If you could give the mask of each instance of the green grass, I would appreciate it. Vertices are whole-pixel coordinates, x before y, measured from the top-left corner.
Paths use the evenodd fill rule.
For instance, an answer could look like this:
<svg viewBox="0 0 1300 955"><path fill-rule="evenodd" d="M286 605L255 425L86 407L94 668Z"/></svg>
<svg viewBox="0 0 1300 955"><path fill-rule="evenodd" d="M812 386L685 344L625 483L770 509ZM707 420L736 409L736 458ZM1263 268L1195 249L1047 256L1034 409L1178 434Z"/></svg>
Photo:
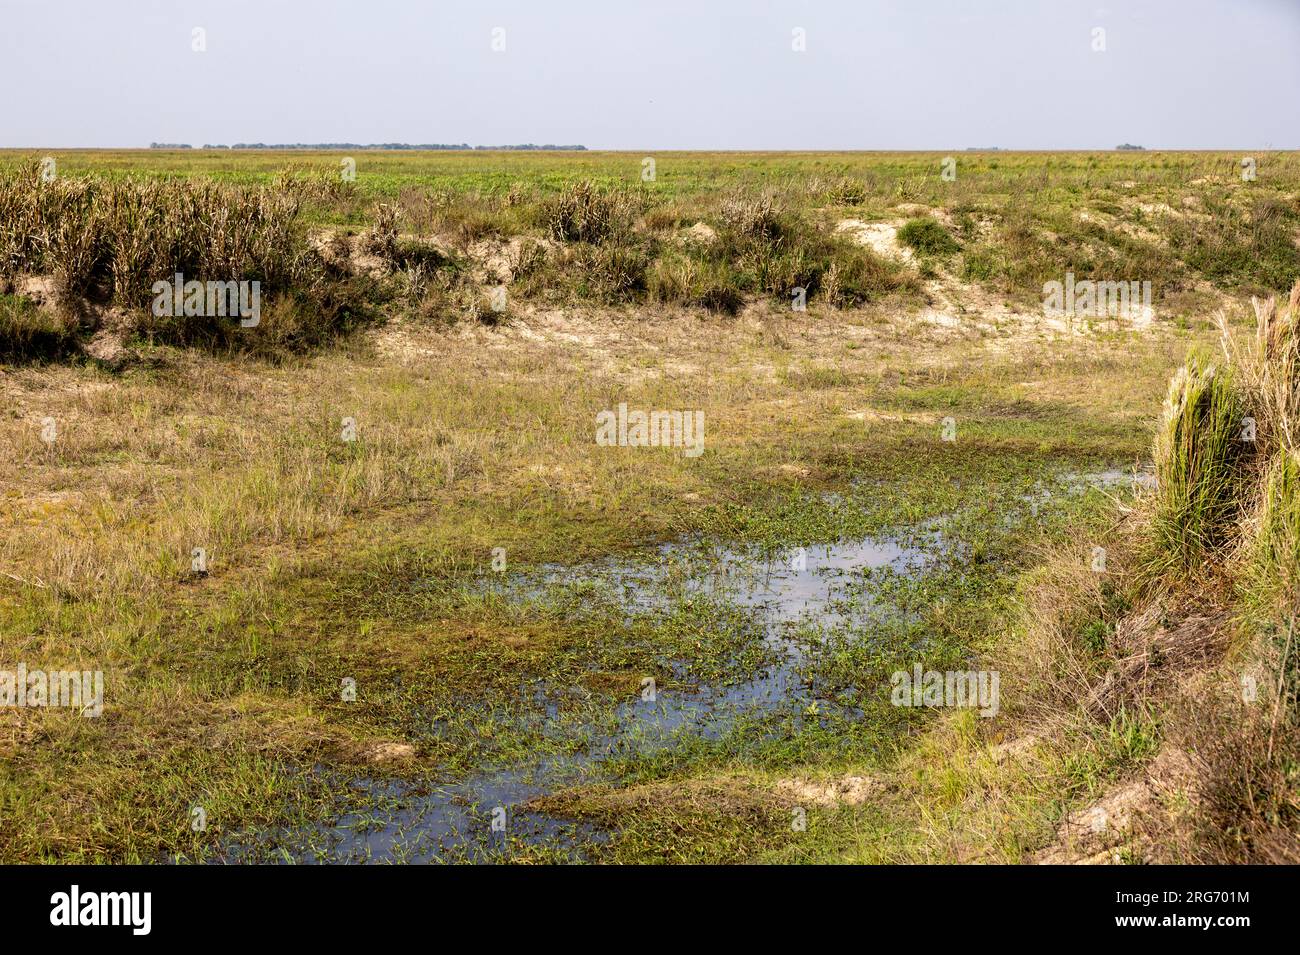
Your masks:
<svg viewBox="0 0 1300 955"><path fill-rule="evenodd" d="M19 362L37 360L50 360L62 358L74 350L76 337L76 316L58 314L51 310L38 308L34 302L19 295L0 294L0 360Z"/></svg>
<svg viewBox="0 0 1300 955"><path fill-rule="evenodd" d="M1262 610L1267 614L1300 589L1300 467L1292 454L1282 454L1277 457L1266 476L1258 528L1251 549L1245 583L1249 602L1257 613Z"/></svg>
<svg viewBox="0 0 1300 955"><path fill-rule="evenodd" d="M1253 453L1253 445L1242 437L1245 427L1244 405L1232 384L1230 367L1216 366L1204 355L1194 355L1171 382L1156 440L1155 455L1158 494L1153 520L1153 543L1165 560L1187 570L1208 551L1219 548L1232 532L1232 524L1244 505L1242 476L1246 461Z"/></svg>
<svg viewBox="0 0 1300 955"><path fill-rule="evenodd" d="M938 257L946 257L960 250L961 246L941 224L932 218L911 219L898 230L898 241L914 251L922 255Z"/></svg>
<svg viewBox="0 0 1300 955"><path fill-rule="evenodd" d="M10 404L0 429L13 454L0 464L0 660L93 665L106 671L108 700L100 721L54 712L0 710L0 855L6 860L120 861L219 855L230 838L250 836L264 859L288 830L320 849L313 828L352 810L380 822L401 807L387 789L353 789L354 779L425 786L543 757L578 758L597 745L648 674L670 692L752 678L772 657L745 606L670 593L660 612L629 619L617 593L560 585L526 598L502 593L489 567L493 548L505 548L511 573L615 559L649 562L657 544L696 537L762 553L943 523L947 536L923 576L872 573L855 580L845 611L879 640L809 639L802 674L817 687L816 704L739 720L714 737L686 732L667 749L615 752L601 772L566 780L551 810L612 826L611 842L587 848L592 857L620 861L696 861L943 858L931 835L898 803L809 808L807 829L793 829L784 778L907 769L947 722L881 704L880 681L923 649L934 664L956 668L1001 648L1015 625L1019 588L1051 552L1106 523L1108 501L1096 493L1033 509L1052 475L1145 459L1167 377L1203 325L1060 339L920 331L906 314L924 293L916 271L834 234L839 218L952 220L952 274L984 261L990 288L1031 299L1067 266L1188 272L1167 249L1075 215L1197 195L1293 190L1294 157L1260 156L1258 183L1237 185L1229 158L1205 154L960 156L957 182L942 182L937 154L661 155L656 183L639 182L639 155L361 154L355 186L334 182L335 155L58 153L60 174L136 183L177 178L297 190L304 228L344 223L394 260L393 288L365 293L387 319L442 315L476 292L474 244L520 237L548 249L512 282L511 305L527 331L393 321L378 334L316 340L274 356L177 348L164 335L135 341L143 360L115 376L87 362L4 369ZM665 450L596 448L593 415L624 401L633 407L703 409L708 422L706 454L692 460ZM1077 795L1110 779L1148 752L1149 730L1123 724L1081 744L1093 761L1063 755L1040 785ZM984 770L946 766L921 780L954 819ZM1004 855L1052 822L1039 799L992 841ZM1220 281L1245 288L1272 273L1235 258ZM266 326L292 340L303 316L268 313ZM411 759L376 763L377 745L410 743ZM676 233L702 221L715 240L688 247ZM812 291L811 315L788 309L795 285ZM192 547L210 551L207 577L188 572ZM738 321L726 316L758 298L776 306ZM0 302L24 323L37 317L16 295ZM44 416L60 423L53 446L38 437ZM194 804L208 808L208 830L188 826ZM520 688L556 690L553 711ZM340 420L358 421L358 441L340 440ZM873 599L909 612L877 620ZM357 702L341 699L341 679L356 679ZM836 713L835 700L858 706L864 719ZM963 759L984 743L967 727ZM956 441L939 437L946 417L956 420ZM551 856L525 847L520 861Z"/></svg>
<svg viewBox="0 0 1300 955"><path fill-rule="evenodd" d="M776 381L750 371L750 346L731 332L715 337L711 385L651 378L630 392L621 377L594 376L525 348L483 357L497 369L484 375L453 341L437 376L345 353L248 371L236 357L187 362L162 349L160 370L131 373L96 405L96 427L78 429L67 408L48 402L66 442L46 451L13 421L15 447L32 440L28 487L91 488L115 475L101 506L52 510L37 535L10 534L5 568L57 587L10 587L1 637L9 658L95 661L108 671L109 704L101 724L28 713L67 745L14 751L2 784L15 811L3 815L8 858L117 859L212 851L235 832L333 813L325 793L293 795L306 781L295 769L318 762L369 775L363 752L377 739L415 740L420 762L379 772L453 775L553 751L571 754L645 673L672 684L663 661L684 659L691 680L735 679L762 664L753 631L735 608L686 608L657 622L620 624L608 603L585 591L517 605L465 589L487 569L492 546L506 547L512 571L634 552L649 543L692 534L767 549L881 532L949 513L966 514L959 535L986 557L967 572L954 567L905 598L914 603L943 602L946 652L956 656L998 632L1000 574L1019 562L1023 547L983 528L1052 471L1137 455L1157 389L1115 388L1103 414L1076 389L1115 359L1152 377L1174 357L1159 343L1106 356L1080 346L1062 380L1062 355L1041 349L1008 365L925 362L840 346L831 378L772 344L761 353L790 372ZM878 752L891 731L837 723L762 740L741 728L719 743L686 742L667 765L643 759L622 767L632 779L711 770L741 753L772 767ZM606 407L613 397L652 407L687 407L704 394L712 440L703 458L589 452L590 419L574 409ZM547 739L517 687L547 680L560 687L587 686L588 671L602 676L590 701L569 703L559 717L564 739ZM940 442L937 423L867 427L843 414L865 401L884 412L957 414L958 442ZM823 679L843 687L889 664L836 645L815 663ZM750 419L745 409L774 398L798 400L808 411L777 420ZM188 552L197 538L214 556L209 580L187 583ZM203 835L184 826L185 811L200 793L218 807ZM78 834L78 804L96 798L104 830L90 841ZM361 440L347 448L330 422L357 413ZM1060 392L1035 396L1017 381L1050 373ZM344 675L358 680L359 703L342 703L337 688ZM811 466L806 478L772 478L792 460ZM529 416L537 425L503 431L499 423ZM150 752L151 771L138 772L139 751ZM882 580L901 601L909 585ZM842 506L821 494L849 494ZM446 736L427 735L436 719Z"/></svg>
<svg viewBox="0 0 1300 955"><path fill-rule="evenodd" d="M661 299L730 310L725 291L788 298L794 286L816 289L832 257L839 261L845 305L909 288L856 258L828 249L823 238L841 218L873 219L910 218L902 237L928 256L953 257L954 275L1026 304L1041 301L1042 285L1072 271L1081 279L1152 281L1158 305L1183 315L1196 305L1200 280L1234 293L1285 293L1300 275L1294 240L1300 228L1300 163L1292 153L1261 153L1255 181L1240 180L1240 156L1223 153L1054 153L960 154L955 182L940 177L943 156L936 153L658 154L655 181L641 181L641 155L627 153L361 152L354 183L339 179L340 155L316 152L144 151L52 152L61 178L92 174L114 180L188 180L288 190L304 202L304 223L366 226L381 202L397 209L402 230L443 235L462 243L527 235L615 247L602 257L589 254L542 285L604 301L641 300L648 287ZM674 231L698 222L725 227L728 204L768 196L798 229L789 231L795 245L755 257L725 242L720 256L697 255L690 247L676 251L692 259L701 278L682 275L669 253ZM617 200L624 223L607 234L554 233L555 211L580 188ZM37 156L11 151L0 153L0 176ZM934 219L936 210L952 219L951 232ZM608 281L584 277L612 273Z"/></svg>

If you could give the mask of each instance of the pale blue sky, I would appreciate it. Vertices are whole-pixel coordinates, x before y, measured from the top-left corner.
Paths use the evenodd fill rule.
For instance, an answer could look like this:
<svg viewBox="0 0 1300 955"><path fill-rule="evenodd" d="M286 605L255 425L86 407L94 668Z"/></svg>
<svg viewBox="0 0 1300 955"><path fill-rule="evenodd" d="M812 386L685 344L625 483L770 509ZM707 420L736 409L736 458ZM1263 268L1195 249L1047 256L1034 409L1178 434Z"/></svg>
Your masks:
<svg viewBox="0 0 1300 955"><path fill-rule="evenodd" d="M1300 0L849 0L642 0L456 0L0 0L0 147L138 146L164 142L359 142L577 143L610 149L957 149L973 145L1030 149L1109 148L1125 140L1151 147L1300 147ZM207 52L191 51L194 27L206 29ZM795 27L806 30L806 53L791 50ZM492 51L494 27L505 28L505 51ZM1092 51L1095 27L1105 29L1105 52Z"/></svg>

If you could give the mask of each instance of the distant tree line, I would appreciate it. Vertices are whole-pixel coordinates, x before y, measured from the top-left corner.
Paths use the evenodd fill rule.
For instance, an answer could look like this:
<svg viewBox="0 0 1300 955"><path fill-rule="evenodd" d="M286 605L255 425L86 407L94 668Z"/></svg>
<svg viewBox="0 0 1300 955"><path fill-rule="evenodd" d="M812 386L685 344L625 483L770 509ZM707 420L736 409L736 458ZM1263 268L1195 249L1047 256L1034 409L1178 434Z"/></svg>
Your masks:
<svg viewBox="0 0 1300 955"><path fill-rule="evenodd" d="M586 151L584 145L526 144L491 146L471 146L467 144L417 144L395 143L371 144L341 143L309 143L287 144L237 143L230 146L222 144L204 144L202 149L271 150L316 150L333 151L344 150L353 151L376 150L506 150L529 151ZM191 149L190 144L150 143L150 149Z"/></svg>

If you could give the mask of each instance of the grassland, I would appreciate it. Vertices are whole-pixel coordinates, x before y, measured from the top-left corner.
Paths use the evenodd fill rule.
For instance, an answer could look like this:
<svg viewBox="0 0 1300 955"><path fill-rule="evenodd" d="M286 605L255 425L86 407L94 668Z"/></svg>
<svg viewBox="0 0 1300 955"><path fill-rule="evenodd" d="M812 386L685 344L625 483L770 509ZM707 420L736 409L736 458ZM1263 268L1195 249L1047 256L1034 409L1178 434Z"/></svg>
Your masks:
<svg viewBox="0 0 1300 955"><path fill-rule="evenodd" d="M834 228L846 219L903 225L938 214L943 239L918 255L921 279L948 273L993 295L1037 307L1044 282L1062 279L1062 273L1153 280L1158 301L1168 312L1191 314L1204 304L1207 285L1248 294L1285 293L1298 278L1293 241L1298 222L1291 189L1299 173L1294 153L1253 155L1254 180L1242 180L1242 155L1215 153L957 154L953 180L944 180L941 154L759 154L669 153L655 158L615 153L360 153L354 182L340 180L342 156L316 153L172 152L152 151L51 153L63 178L91 172L110 181L192 181L244 188L296 187L306 222L360 228L373 225L378 209L390 210L406 233L437 234L452 257L466 259L475 243L554 236L556 202L579 181L623 200L606 237L577 243L558 264L548 256L526 256L541 274L512 288L512 294L570 303L584 297L605 304L652 301L696 305L710 285L789 301L789 284L803 283L813 297L832 260L848 275L864 272L849 305L918 293L916 287L844 246ZM770 201L771 227L786 227L777 250L745 242L744 204L763 197ZM673 241L697 221L721 233L721 245ZM34 155L9 153L0 158L11 170ZM653 181L643 180L645 158L654 159ZM512 272L521 272L517 247Z"/></svg>
<svg viewBox="0 0 1300 955"><path fill-rule="evenodd" d="M1071 476L1148 463L1168 381L1191 345L1217 346L1216 309L1244 323L1248 294L1284 294L1300 275L1300 163L1293 154L1260 154L1255 182L1241 181L1239 157L1214 154L960 154L954 183L930 154L662 154L648 183L639 156L622 154L358 154L356 183L340 183L332 154L55 152L59 179L92 181L104 196L189 183L291 196L296 208L275 253L298 262L263 328L214 334L158 326L114 285L116 250L92 258L78 286L55 244L24 246L24 269L10 268L5 300L0 537L0 664L104 670L107 698L98 719L52 708L0 709L0 852L6 861L188 859L336 855L323 834L341 818L377 828L446 785L549 760L574 770L518 809L592 827L576 846L529 838L490 844L493 858L617 861L1022 860L1053 849L1071 815L1144 773L1177 721L1145 694L1093 712L1059 687L1071 677L1089 689L1124 648L1110 645L1148 560L1108 493L1069 489ZM652 612L630 615L616 590L554 581L522 591L509 581L616 559L650 566L665 541L719 542L753 563L791 549L867 538L909 540L937 527L922 574L861 573L843 611L850 633L806 634L798 705L725 716L711 734L688 722L663 745L641 747L617 722L649 676L672 701L700 686L741 686L774 663L750 607L670 588ZM888 674L921 659L935 669L1001 665L1005 714L992 720L889 706ZM1041 284L1070 272L1156 284L1156 322L1139 330L1108 319L1065 326L1041 318ZM595 446L594 415L616 405L704 411L706 453ZM861 243L845 221L898 229L893 243ZM1116 583L1082 572L1102 540ZM420 857L418 822L389 858ZM113 362L85 346L107 330L116 336ZM1152 504L1113 490L1133 523ZM31 155L0 157L11 183ZM790 310L791 288L809 289L808 311ZM484 303L502 285L510 299L502 312ZM193 548L205 550L206 572L192 572ZM1049 619L1067 647L1043 642Z"/></svg>

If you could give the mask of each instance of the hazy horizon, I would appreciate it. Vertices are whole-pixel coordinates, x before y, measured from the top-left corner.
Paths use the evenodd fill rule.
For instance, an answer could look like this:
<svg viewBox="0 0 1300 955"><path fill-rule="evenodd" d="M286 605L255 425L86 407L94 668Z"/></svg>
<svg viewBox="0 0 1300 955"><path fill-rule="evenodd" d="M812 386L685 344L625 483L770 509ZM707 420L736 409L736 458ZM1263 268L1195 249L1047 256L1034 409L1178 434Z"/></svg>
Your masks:
<svg viewBox="0 0 1300 955"><path fill-rule="evenodd" d="M1253 149L1259 152L1296 152L1300 147L1259 147L1247 145L1207 146L1149 146L1139 150L1128 150L1111 147L1066 147L1046 149L939 147L920 149L882 147L865 149L843 148L811 149L807 150L758 148L717 149L701 148L666 149L654 147L603 149L586 147L580 150L546 149L529 150L506 147L472 147L463 150L445 149L430 150L370 148L369 144L356 144L348 148L362 148L366 151L395 153L408 152L513 152L565 152L646 154L699 153L703 154L824 153L846 153L917 154L976 152L1034 153L1157 152L1196 152L1217 153ZM50 152L118 152L135 150L160 152L179 151L204 152L204 146L178 143L156 148L149 145L103 146L52 146L30 145L0 146L1 151L46 150ZM330 152L338 149L325 146L288 147L269 144L263 149L252 147L236 149L213 143L209 151L248 152Z"/></svg>
<svg viewBox="0 0 1300 955"><path fill-rule="evenodd" d="M1124 142L1155 149L1295 149L1300 142L1300 4L1290 0L1135 0L1125 3L940 0L922 4L721 0L709 6L669 0L648 9L612 9L578 0L547 10L512 0L482 12L396 0L287 0L274 6L243 0L122 0L111 8L91 0L2 0L7 28L0 36L0 78L10 95L0 148L143 148L152 143L357 143L580 144L594 151L932 151L995 147L1009 151L1109 150Z"/></svg>

